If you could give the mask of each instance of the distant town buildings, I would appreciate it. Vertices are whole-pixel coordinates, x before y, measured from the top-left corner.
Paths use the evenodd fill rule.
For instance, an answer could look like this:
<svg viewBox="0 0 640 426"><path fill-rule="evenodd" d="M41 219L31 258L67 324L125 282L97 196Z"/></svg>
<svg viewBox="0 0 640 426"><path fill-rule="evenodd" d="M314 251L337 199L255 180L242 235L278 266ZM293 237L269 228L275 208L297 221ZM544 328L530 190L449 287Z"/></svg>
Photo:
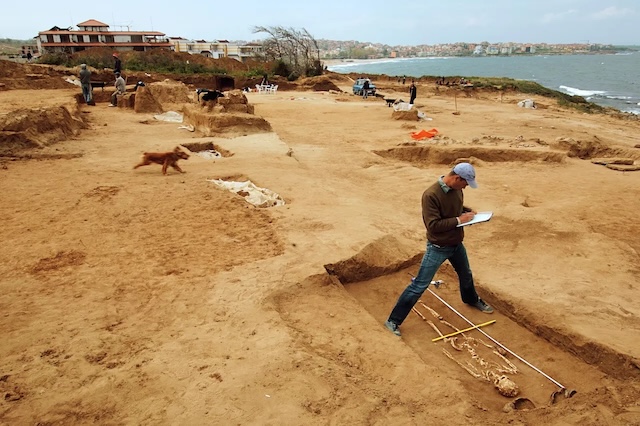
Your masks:
<svg viewBox="0 0 640 426"><path fill-rule="evenodd" d="M170 37L169 39L173 47L176 52L184 52L201 55L208 57L215 58L229 57L241 61L241 62L248 58L252 58L261 53L263 49L261 43L250 43L242 44L232 43L227 40L217 40L213 41L199 40L190 40L179 37Z"/></svg>
<svg viewBox="0 0 640 426"><path fill-rule="evenodd" d="M354 41L344 41L318 40L321 57L327 59L364 59L455 56L501 56L539 54L580 54L615 51L616 47L609 45L583 43L569 44L525 43L491 43L487 42L475 43L460 43L408 46L394 46Z"/></svg>

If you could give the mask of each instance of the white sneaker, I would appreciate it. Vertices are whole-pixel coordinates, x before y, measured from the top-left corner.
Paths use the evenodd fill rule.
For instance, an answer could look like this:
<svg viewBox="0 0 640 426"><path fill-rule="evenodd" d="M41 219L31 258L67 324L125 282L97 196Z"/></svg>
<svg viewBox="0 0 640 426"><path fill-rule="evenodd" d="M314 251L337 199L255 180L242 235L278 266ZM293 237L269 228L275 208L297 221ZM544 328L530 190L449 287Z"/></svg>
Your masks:
<svg viewBox="0 0 640 426"><path fill-rule="evenodd" d="M108 107L114 107L117 105L109 104Z"/></svg>
<svg viewBox="0 0 640 426"><path fill-rule="evenodd" d="M389 320L387 320L384 325L385 325L386 328L397 336L401 336L401 333L399 329L399 326L393 322Z"/></svg>

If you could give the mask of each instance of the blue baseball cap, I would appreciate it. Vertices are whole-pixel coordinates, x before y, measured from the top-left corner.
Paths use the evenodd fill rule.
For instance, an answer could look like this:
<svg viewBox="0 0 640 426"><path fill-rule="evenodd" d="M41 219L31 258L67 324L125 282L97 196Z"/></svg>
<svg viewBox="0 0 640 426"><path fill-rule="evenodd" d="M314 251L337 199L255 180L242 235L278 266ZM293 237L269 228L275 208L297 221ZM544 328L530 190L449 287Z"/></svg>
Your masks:
<svg viewBox="0 0 640 426"><path fill-rule="evenodd" d="M453 167L452 171L457 175L463 178L471 188L476 188L478 187L477 183L475 179L476 175L474 167L469 163L460 163Z"/></svg>

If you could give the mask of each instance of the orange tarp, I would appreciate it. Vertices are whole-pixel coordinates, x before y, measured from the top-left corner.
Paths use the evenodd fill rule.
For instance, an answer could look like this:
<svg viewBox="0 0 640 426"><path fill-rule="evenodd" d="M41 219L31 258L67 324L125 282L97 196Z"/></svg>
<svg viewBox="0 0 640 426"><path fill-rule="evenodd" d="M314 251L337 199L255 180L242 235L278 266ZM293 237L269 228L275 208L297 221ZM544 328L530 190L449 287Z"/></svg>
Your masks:
<svg viewBox="0 0 640 426"><path fill-rule="evenodd" d="M411 137L415 140L420 140L429 138L433 138L435 136L439 133L437 129L433 128L429 130L424 130L424 129L418 132L413 132L411 133Z"/></svg>

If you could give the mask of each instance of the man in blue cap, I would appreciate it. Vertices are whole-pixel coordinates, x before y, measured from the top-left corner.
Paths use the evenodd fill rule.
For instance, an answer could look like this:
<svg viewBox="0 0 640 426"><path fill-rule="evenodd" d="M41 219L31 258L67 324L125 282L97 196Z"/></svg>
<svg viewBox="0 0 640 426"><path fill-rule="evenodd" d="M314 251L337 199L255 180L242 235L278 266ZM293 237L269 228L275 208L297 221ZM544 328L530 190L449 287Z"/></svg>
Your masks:
<svg viewBox="0 0 640 426"><path fill-rule="evenodd" d="M417 275L400 296L385 325L391 331L400 337L399 327L406 318L413 307L428 287L440 266L448 259L458 276L462 301L467 304L485 313L493 313L493 308L477 296L466 250L463 244L464 228L457 225L471 221L475 215L475 211L463 205L463 189L467 187L477 188L475 169L470 163L459 163L446 175L441 177L422 194L422 214L427 233L427 248Z"/></svg>

